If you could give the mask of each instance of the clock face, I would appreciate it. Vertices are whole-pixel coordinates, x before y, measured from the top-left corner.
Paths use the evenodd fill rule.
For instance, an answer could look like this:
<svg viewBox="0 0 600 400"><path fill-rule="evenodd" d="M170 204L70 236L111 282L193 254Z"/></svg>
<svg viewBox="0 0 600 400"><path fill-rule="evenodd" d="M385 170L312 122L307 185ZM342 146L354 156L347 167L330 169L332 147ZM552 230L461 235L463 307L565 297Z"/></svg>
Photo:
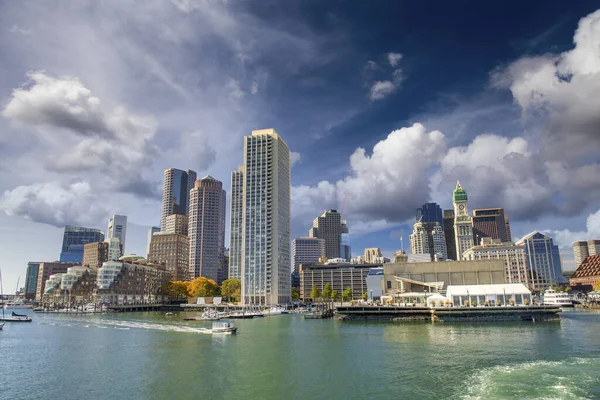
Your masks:
<svg viewBox="0 0 600 400"><path fill-rule="evenodd" d="M464 204L460 204L459 207L459 208L461 211L464 210L465 207Z"/></svg>

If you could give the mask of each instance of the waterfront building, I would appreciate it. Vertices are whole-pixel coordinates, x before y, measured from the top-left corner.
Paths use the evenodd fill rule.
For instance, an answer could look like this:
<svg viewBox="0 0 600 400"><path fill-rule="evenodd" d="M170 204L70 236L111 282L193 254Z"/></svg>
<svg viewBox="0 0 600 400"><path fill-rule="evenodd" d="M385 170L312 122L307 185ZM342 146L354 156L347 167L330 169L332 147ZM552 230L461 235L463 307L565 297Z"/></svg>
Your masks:
<svg viewBox="0 0 600 400"><path fill-rule="evenodd" d="M84 266L94 268L99 268L104 262L108 261L108 252L109 244L108 240L103 242L99 242L89 243L84 245L84 250L82 264Z"/></svg>
<svg viewBox="0 0 600 400"><path fill-rule="evenodd" d="M28 262L25 285L25 299L30 300L34 299L36 294L38 274L40 262Z"/></svg>
<svg viewBox="0 0 600 400"><path fill-rule="evenodd" d="M189 271L191 280L201 276L215 281L220 285L225 274L223 270L228 267L225 264L225 230L226 208L226 194L221 181L217 180L209 175L195 182L195 186L190 192L189 223L188 237L189 241Z"/></svg>
<svg viewBox="0 0 600 400"><path fill-rule="evenodd" d="M108 228L106 238L108 240L112 238L119 238L120 242L123 253L125 249L125 243L127 227L127 216L119 215L113 215L108 222Z"/></svg>
<svg viewBox="0 0 600 400"><path fill-rule="evenodd" d="M597 240L592 239L588 240L588 251L589 255L596 255L600 254L600 240Z"/></svg>
<svg viewBox="0 0 600 400"><path fill-rule="evenodd" d="M170 168L164 171L162 207L160 230L166 232L166 219L169 215L176 214L188 216L189 207L189 193L194 184L197 176L195 171L189 170L186 171L173 168Z"/></svg>
<svg viewBox="0 0 600 400"><path fill-rule="evenodd" d="M416 222L431 223L438 223L442 228L444 225L443 214L440 206L436 203L426 203L421 207L416 209Z"/></svg>
<svg viewBox="0 0 600 400"><path fill-rule="evenodd" d="M365 279L367 287L368 300L374 301L381 300L383 293L383 287L384 271L382 267L375 268L371 268L368 273Z"/></svg>
<svg viewBox="0 0 600 400"><path fill-rule="evenodd" d="M243 199L242 220L242 245L241 260L242 303L268 305L290 303L291 299L291 244L290 240L291 218L291 198L290 153L287 145L274 129L254 130L251 135L244 137ZM236 251L234 242L231 242L231 256L233 261ZM232 203L239 203L234 191L232 195Z"/></svg>
<svg viewBox="0 0 600 400"><path fill-rule="evenodd" d="M522 283L529 287L529 278L527 266L527 258L525 254L525 247L520 245L518 246L509 242L502 243L499 239L492 239L488 237L484 237L479 245L474 246L465 252L465 258L468 260L483 260L498 259L503 260L505 264L506 280L507 283Z"/></svg>
<svg viewBox="0 0 600 400"><path fill-rule="evenodd" d="M498 306L508 306L512 304L522 306L526 306L532 304L531 291L524 285L520 283L511 283L507 284L464 285L449 285L446 292L446 296L452 303L454 307L462 307L467 301L470 306L474 303L478 306L487 306L491 307Z"/></svg>
<svg viewBox="0 0 600 400"><path fill-rule="evenodd" d="M81 263L83 258L84 245L88 243L103 241L104 239L104 233L97 229L72 226L65 226L61 251L59 258L60 262Z"/></svg>
<svg viewBox="0 0 600 400"><path fill-rule="evenodd" d="M98 271L94 300L106 304L113 305L136 304L146 304L159 303L164 299L161 291L162 285L169 280L170 275L163 265L153 263L140 257L130 256L123 256L119 262L112 261L106 262Z"/></svg>
<svg viewBox="0 0 600 400"><path fill-rule="evenodd" d="M384 294L388 295L412 292L421 292L442 291L446 289L448 285L467 285L500 284L505 283L505 266L503 260L486 260L464 261L442 262L388 263L383 265L384 271Z"/></svg>
<svg viewBox="0 0 600 400"><path fill-rule="evenodd" d="M57 300L59 299L54 299L55 295L60 296L60 285L62 280L62 276L67 273L59 273L50 275L46 281L44 287L44 291L40 300L45 301Z"/></svg>
<svg viewBox="0 0 600 400"><path fill-rule="evenodd" d="M323 257L325 257L325 240L315 237L303 237L294 239L293 244L293 256L294 264L293 270L295 273L299 273L299 268L300 264L317 263Z"/></svg>
<svg viewBox="0 0 600 400"><path fill-rule="evenodd" d="M419 221L413 225L413 232L410 236L411 253L416 254L429 254L432 261L436 259L444 260L447 258L446 243L445 235L441 225L437 222L423 222Z"/></svg>
<svg viewBox="0 0 600 400"><path fill-rule="evenodd" d="M148 231L147 244L147 248L146 255L148 255L150 250L150 246L152 237L155 233L160 232L160 227L150 227Z"/></svg>
<svg viewBox="0 0 600 400"><path fill-rule="evenodd" d="M312 287L316 286L321 293L328 282L341 298L343 291L348 288L352 288L353 298L355 300L362 299L363 293L367 292L367 287L366 278L370 270L375 267L381 267L381 264L347 264L349 263L337 264L332 263L328 264L313 263L315 264L302 264L300 267L300 292L301 298L305 301L309 300Z"/></svg>
<svg viewBox="0 0 600 400"><path fill-rule="evenodd" d="M115 261L119 259L123 254L122 246L119 239L115 237L110 239L106 241L108 244L108 261Z"/></svg>
<svg viewBox="0 0 600 400"><path fill-rule="evenodd" d="M157 264L163 264L170 276L170 279L174 281L185 281L190 280L189 259L189 240L188 236L175 233L160 232L153 235L148 256L148 261Z"/></svg>
<svg viewBox="0 0 600 400"><path fill-rule="evenodd" d="M230 221L230 252L228 268L229 276L231 278L241 279L242 252L244 240L243 229L244 214L243 213L245 201L244 200L244 166L240 166L237 171L231 171L231 178Z"/></svg>
<svg viewBox="0 0 600 400"><path fill-rule="evenodd" d="M368 264L383 263L382 258L383 260L383 255L380 248L365 248L364 253L364 263Z"/></svg>
<svg viewBox="0 0 600 400"><path fill-rule="evenodd" d="M584 241L576 241L572 243L575 262L575 267L578 268L588 256L600 254L600 240L591 239Z"/></svg>
<svg viewBox="0 0 600 400"><path fill-rule="evenodd" d="M188 216L179 214L173 214L166 217L165 229L164 232L167 233L183 235L187 236L189 231L189 220Z"/></svg>
<svg viewBox="0 0 600 400"><path fill-rule="evenodd" d="M325 240L325 255L328 259L341 258L342 234L349 233L346 222L341 219L341 214L335 210L327 210L320 216L314 219L313 225L309 231L309 237L313 237L323 239Z"/></svg>
<svg viewBox="0 0 600 400"><path fill-rule="evenodd" d="M49 279L50 275L58 274L62 273L66 273L68 268L74 266L74 263L52 262L40 262L38 269L38 273L36 293L35 299L39 301L41 300L45 290L46 281Z"/></svg>
<svg viewBox="0 0 600 400"><path fill-rule="evenodd" d="M464 252L474 246L473 235L473 229L471 216L469 215L467 194L458 181L453 194L453 199L455 219L454 220L454 231L456 247L456 252L457 260L464 260Z"/></svg>
<svg viewBox="0 0 600 400"><path fill-rule="evenodd" d="M571 287L578 291L588 292L593 290L594 286L600 279L600 253L595 255L591 255L585 258L585 259L577 269L569 280L569 283Z"/></svg>
<svg viewBox="0 0 600 400"><path fill-rule="evenodd" d="M473 227L474 243L479 243L485 236L493 239L497 239L504 243L510 242L510 232L507 232L507 222L503 208L488 208L486 209L474 209L472 220Z"/></svg>
<svg viewBox="0 0 600 400"><path fill-rule="evenodd" d="M560 255L558 246L554 244L552 238L539 232L532 232L519 240L516 244L525 247L525 253L527 260L530 287L535 291L546 289L550 286L565 283L565 280L562 274L562 268Z"/></svg>
<svg viewBox="0 0 600 400"><path fill-rule="evenodd" d="M443 217L443 227L445 238L447 253L447 259L453 260L457 260L456 251L456 247L454 227L454 220L455 216L454 214L454 210L444 210Z"/></svg>

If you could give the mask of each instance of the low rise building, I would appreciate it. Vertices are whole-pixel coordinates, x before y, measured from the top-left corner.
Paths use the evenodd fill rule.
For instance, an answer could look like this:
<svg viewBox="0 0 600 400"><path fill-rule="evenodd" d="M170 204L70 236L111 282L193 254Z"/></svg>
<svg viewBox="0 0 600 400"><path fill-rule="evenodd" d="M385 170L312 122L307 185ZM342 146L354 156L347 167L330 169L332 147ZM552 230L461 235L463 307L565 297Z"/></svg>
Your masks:
<svg viewBox="0 0 600 400"><path fill-rule="evenodd" d="M532 300L531 293L525 285L517 283L518 284L501 284L479 285L450 285L447 289L446 296L452 303L454 307L460 307L466 304L470 306L507 306L511 305L524 306L532 304Z"/></svg>
<svg viewBox="0 0 600 400"><path fill-rule="evenodd" d="M578 291L588 292L593 290L594 286L600 279L600 255L588 255L585 259L573 274L569 281L570 286L574 289Z"/></svg>
<svg viewBox="0 0 600 400"><path fill-rule="evenodd" d="M467 260L487 260L498 259L503 260L505 264L506 280L507 283L522 283L529 287L529 276L527 272L527 259L524 246L521 246L510 243L502 242L498 239L493 239L485 236L481 241L481 244L473 247L465 252L464 255Z"/></svg>
<svg viewBox="0 0 600 400"><path fill-rule="evenodd" d="M46 289L46 282L50 277L50 276L55 274L66 273L68 268L74 266L74 263L51 262L43 262L39 264L38 271L38 275L36 293L35 299L38 301L41 301Z"/></svg>
<svg viewBox="0 0 600 400"><path fill-rule="evenodd" d="M331 284L333 290L336 290L341 299L343 291L348 288L352 288L353 299L357 300L362 298L363 294L367 292L367 287L366 278L371 268L382 265L366 264L325 264L316 263L312 264L302 264L300 267L300 296L305 301L310 299L310 293L314 285L322 292L327 283Z"/></svg>

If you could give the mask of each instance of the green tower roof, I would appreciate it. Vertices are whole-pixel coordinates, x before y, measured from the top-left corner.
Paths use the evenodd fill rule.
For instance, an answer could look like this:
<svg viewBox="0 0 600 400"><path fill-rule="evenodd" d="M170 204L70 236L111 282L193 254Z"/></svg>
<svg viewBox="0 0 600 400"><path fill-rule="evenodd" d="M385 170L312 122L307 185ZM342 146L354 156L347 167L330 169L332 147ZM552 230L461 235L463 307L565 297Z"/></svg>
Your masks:
<svg viewBox="0 0 600 400"><path fill-rule="evenodd" d="M457 180L457 184L455 189L453 192L453 202L467 201L467 194L460 184Z"/></svg>

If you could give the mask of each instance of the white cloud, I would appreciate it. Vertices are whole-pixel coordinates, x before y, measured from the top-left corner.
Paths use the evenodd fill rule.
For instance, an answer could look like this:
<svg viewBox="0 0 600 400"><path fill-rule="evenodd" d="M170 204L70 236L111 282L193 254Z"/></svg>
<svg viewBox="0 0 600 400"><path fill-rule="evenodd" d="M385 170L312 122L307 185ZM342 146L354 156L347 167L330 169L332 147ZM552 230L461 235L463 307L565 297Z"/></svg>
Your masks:
<svg viewBox="0 0 600 400"><path fill-rule="evenodd" d="M259 85L257 81L252 81L251 89L251 93L252 95L256 95L259 91Z"/></svg>
<svg viewBox="0 0 600 400"><path fill-rule="evenodd" d="M226 86L226 90L229 96L236 99L241 99L247 94L241 89L240 84L237 80L233 79L231 79L227 82Z"/></svg>
<svg viewBox="0 0 600 400"><path fill-rule="evenodd" d="M296 164L301 162L302 158L301 154L297 152L290 152L290 163L291 167L295 166Z"/></svg>
<svg viewBox="0 0 600 400"><path fill-rule="evenodd" d="M30 35L32 34L32 30L28 29L23 29L16 25L12 25L9 29L9 32L12 33L19 33L23 35Z"/></svg>
<svg viewBox="0 0 600 400"><path fill-rule="evenodd" d="M371 85L370 91L369 98L374 101L382 99L395 92L397 88L393 82L389 81L376 81Z"/></svg>
<svg viewBox="0 0 600 400"><path fill-rule="evenodd" d="M389 63L392 67L396 67L401 59L402 59L402 54L398 53L391 52L387 54L387 58Z"/></svg>
<svg viewBox="0 0 600 400"><path fill-rule="evenodd" d="M600 209L594 213L589 214L586 220L586 231L572 231L567 229L561 230L553 230L551 229L544 231L553 237L558 246L568 251L572 249L572 244L574 241L594 239L600 239Z"/></svg>

